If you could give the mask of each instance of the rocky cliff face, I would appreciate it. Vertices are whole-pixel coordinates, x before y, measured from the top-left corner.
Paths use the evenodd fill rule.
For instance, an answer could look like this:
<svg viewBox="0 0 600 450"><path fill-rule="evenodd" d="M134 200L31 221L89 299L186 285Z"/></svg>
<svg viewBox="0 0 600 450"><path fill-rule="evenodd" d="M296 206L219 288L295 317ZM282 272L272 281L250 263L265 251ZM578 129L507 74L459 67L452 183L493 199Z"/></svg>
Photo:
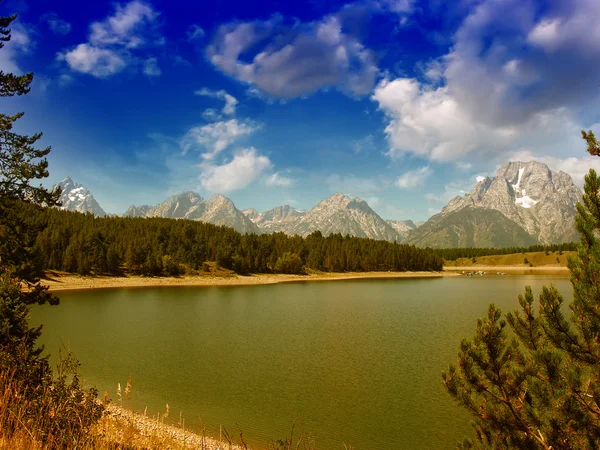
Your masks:
<svg viewBox="0 0 600 450"><path fill-rule="evenodd" d="M337 233L359 237L364 237L381 240L395 241L399 240L399 236L392 226L375 213L364 200L357 198L352 199L340 193L336 194L322 201L310 211L300 217L282 230L288 234L305 236L317 230L326 235Z"/></svg>
<svg viewBox="0 0 600 450"><path fill-rule="evenodd" d="M90 213L98 217L104 217L106 214L86 187L75 182L69 177L67 177L58 184L62 192L59 200L62 204L61 208L70 211L75 211L83 213Z"/></svg>
<svg viewBox="0 0 600 450"><path fill-rule="evenodd" d="M125 217L152 217L175 218L201 221L221 226L228 226L242 233L259 233L258 227L251 222L242 212L238 210L230 199L221 195L217 195L206 202L199 194L192 192L187 192L173 196L160 204L153 207L146 205L137 207L132 205L124 214Z"/></svg>
<svg viewBox="0 0 600 450"><path fill-rule="evenodd" d="M253 209L243 211L246 216L265 233L284 232L306 215L306 212L297 210L288 205L283 205L264 212L260 213Z"/></svg>
<svg viewBox="0 0 600 450"><path fill-rule="evenodd" d="M475 208L497 211L523 229L539 243L545 244L569 242L577 239L574 227L574 219L576 215L576 205L582 198L582 192L574 185L570 176L563 172L553 172L544 164L533 161L528 163L518 162L510 162L503 165L497 172L494 178L481 178L471 192L461 197L455 197L442 210L439 215L432 217L424 226L431 222L439 224L442 218L451 214L456 218L456 213L467 208ZM423 231L419 229L409 234L408 240L412 242L421 242Z"/></svg>
<svg viewBox="0 0 600 450"><path fill-rule="evenodd" d="M401 238L403 238L411 231L416 229L417 225L411 220L405 220L401 221L393 220L387 220L386 222L391 225Z"/></svg>

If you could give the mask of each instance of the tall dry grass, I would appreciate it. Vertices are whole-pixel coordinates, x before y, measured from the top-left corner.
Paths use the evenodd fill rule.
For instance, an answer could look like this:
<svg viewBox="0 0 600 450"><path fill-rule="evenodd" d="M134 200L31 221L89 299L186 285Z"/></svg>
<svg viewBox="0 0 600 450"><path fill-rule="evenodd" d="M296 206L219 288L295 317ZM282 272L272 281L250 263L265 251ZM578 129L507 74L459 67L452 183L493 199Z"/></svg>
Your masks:
<svg viewBox="0 0 600 450"><path fill-rule="evenodd" d="M0 372L0 450L38 450L54 449L107 450L126 449L130 450L155 449L185 450L189 449L212 450L257 450L261 448L272 450L316 450L316 439L306 432L295 433L295 426L292 426L290 436L261 447L252 447L246 444L242 433L234 437L222 426L219 438L207 436L203 428L197 434L185 429L185 421L181 414L176 425L169 425L170 406L166 405L164 413L151 418L128 409L128 399L132 395L133 385L131 376L122 392L119 383L117 393L119 405L109 404L106 393L102 401L98 401L96 395L86 397L86 392L70 365L63 362L54 383L41 386L35 396L24 395L25 386L10 371ZM60 387L60 379L65 386Z"/></svg>

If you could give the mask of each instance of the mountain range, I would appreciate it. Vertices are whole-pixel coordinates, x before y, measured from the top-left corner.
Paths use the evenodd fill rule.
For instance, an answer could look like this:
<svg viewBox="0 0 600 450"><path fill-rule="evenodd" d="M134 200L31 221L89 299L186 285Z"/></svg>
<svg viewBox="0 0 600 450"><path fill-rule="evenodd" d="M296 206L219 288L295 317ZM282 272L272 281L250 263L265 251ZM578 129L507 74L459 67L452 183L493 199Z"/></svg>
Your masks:
<svg viewBox="0 0 600 450"><path fill-rule="evenodd" d="M576 214L576 204L582 200L582 192L574 185L570 176L562 171L554 172L539 161L525 162L509 162L501 166L494 177L479 177L472 191L464 195L453 198L440 212L425 222L383 220L364 200L337 193L323 200L309 211L297 210L286 204L261 213L251 208L240 212L229 198L219 194L207 200L192 191L172 196L156 206L130 206L122 217L156 217L195 220L231 227L242 233L268 233L281 232L291 235L306 236L317 230L326 236L333 233L440 248L465 247L506 247L569 242L577 239L573 225ZM107 215L88 190L68 177L59 184L62 190L61 200L63 209L88 213L101 217Z"/></svg>

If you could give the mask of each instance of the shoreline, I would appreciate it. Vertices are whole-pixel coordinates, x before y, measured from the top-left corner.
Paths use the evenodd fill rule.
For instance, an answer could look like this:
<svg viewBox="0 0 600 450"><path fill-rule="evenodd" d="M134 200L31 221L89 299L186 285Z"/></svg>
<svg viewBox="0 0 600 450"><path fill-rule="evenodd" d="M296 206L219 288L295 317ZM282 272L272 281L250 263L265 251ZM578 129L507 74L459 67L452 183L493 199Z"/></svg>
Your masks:
<svg viewBox="0 0 600 450"><path fill-rule="evenodd" d="M565 266L542 266L530 267L523 265L473 265L469 266L444 266L443 271L433 272L358 272L336 273L321 273L305 275L271 274L238 275L234 274L218 275L187 275L176 277L159 277L125 276L118 277L104 276L82 276L71 274L57 274L53 273L42 278L42 283L48 286L51 292L70 290L150 287L167 287L186 286L190 287L215 286L215 287L265 285L296 282L331 281L366 279L432 278L459 276L463 276L462 272L472 272L483 271L490 275L494 275L498 273L515 274L556 275L569 275L569 269Z"/></svg>
<svg viewBox="0 0 600 450"><path fill-rule="evenodd" d="M246 276L236 275L217 276L213 275L204 275L173 277L150 277L134 276L112 277L107 276L87 277L69 274L53 275L42 278L42 284L49 286L51 292L55 292L67 290L115 288L193 286L235 286L266 285L293 282L330 281L364 279L411 278L435 278L453 276L460 276L460 274L447 271L437 272L360 272L338 273L324 273L305 275L268 274L258 274Z"/></svg>
<svg viewBox="0 0 600 450"><path fill-rule="evenodd" d="M571 270L566 266L553 265L537 266L532 267L522 264L524 265L481 265L459 266L444 266L443 270L446 272L460 273L465 272L474 272L481 271L486 272L491 275L495 275L499 272L509 274L523 274L546 275L569 275Z"/></svg>

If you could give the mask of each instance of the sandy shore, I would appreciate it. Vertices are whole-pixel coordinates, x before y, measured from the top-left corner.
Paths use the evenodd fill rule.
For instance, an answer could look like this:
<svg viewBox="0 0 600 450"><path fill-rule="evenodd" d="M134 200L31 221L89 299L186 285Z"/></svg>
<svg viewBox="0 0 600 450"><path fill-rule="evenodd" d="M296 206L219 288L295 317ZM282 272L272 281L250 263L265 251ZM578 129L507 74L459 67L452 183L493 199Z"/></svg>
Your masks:
<svg viewBox="0 0 600 450"><path fill-rule="evenodd" d="M188 431L179 427L164 424L160 418L152 418L127 410L115 405L107 405L105 417L100 424L100 428L105 436L109 437L112 442L120 443L127 442L131 448L164 448L187 449L220 450L243 450L242 446L230 443L225 438L219 439Z"/></svg>
<svg viewBox="0 0 600 450"><path fill-rule="evenodd" d="M532 267L525 265L474 265L470 266L444 266L444 272L456 272L460 273L465 272L472 272L483 271L492 274L500 273L523 274L556 275L554 274L566 275L570 274L567 266L552 265L538 266Z"/></svg>
<svg viewBox="0 0 600 450"><path fill-rule="evenodd" d="M313 281L327 281L372 278L417 278L452 276L458 276L459 274L448 272L355 272L351 273L329 273L305 275L259 274L248 276L233 275L219 276L202 275L198 276L164 277L143 277L139 276L109 277L85 277L74 275L50 275L43 279L43 283L49 286L51 291L82 289L117 288L124 287L171 286L210 286L255 285L274 284L288 282Z"/></svg>

